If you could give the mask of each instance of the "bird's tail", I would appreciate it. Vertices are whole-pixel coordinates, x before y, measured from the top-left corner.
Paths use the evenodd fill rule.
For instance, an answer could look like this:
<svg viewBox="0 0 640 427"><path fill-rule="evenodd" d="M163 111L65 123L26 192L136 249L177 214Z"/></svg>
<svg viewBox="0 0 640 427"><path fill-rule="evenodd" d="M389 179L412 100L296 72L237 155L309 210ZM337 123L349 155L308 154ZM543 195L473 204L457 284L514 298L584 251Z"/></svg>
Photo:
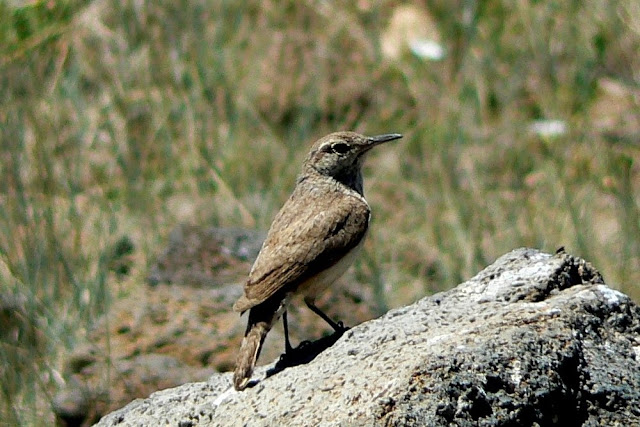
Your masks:
<svg viewBox="0 0 640 427"><path fill-rule="evenodd" d="M259 305L250 309L247 327L236 361L236 365L233 378L234 388L239 391L244 390L248 385L266 336L278 316L279 312L278 307L266 307L263 305Z"/></svg>

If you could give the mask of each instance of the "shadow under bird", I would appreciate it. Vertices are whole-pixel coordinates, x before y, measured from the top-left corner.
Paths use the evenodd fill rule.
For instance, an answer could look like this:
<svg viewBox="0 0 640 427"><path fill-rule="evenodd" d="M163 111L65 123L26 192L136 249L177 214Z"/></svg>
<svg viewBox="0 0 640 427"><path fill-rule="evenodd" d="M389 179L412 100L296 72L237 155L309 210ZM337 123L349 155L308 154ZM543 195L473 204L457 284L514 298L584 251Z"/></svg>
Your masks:
<svg viewBox="0 0 640 427"><path fill-rule="evenodd" d="M282 316L285 335L285 352L291 352L286 314L287 301L293 294L302 294L307 306L322 318L337 331L346 330L341 322L335 322L314 305L315 298L347 270L362 246L368 227L370 216L370 208L363 194L362 164L365 154L380 144L401 138L401 134L388 134L370 137L351 132L337 132L326 136L314 143L305 161L293 192L274 219L265 241L251 270L242 295L234 305L234 310L243 313L249 311L247 328L237 358L233 381L236 390L243 390L248 386L265 337L275 322Z"/></svg>

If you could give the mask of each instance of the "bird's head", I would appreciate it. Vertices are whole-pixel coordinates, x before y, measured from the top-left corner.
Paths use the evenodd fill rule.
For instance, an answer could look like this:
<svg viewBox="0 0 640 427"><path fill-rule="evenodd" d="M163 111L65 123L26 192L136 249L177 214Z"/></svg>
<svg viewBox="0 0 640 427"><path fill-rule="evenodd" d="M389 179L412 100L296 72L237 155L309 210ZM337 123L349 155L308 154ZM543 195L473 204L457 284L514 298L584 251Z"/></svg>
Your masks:
<svg viewBox="0 0 640 427"><path fill-rule="evenodd" d="M323 175L332 177L341 181L355 179L360 173L363 158L366 153L374 147L386 142L401 138L401 134L387 134L370 137L353 132L345 131L330 134L320 139L314 143L305 162L305 168L311 168Z"/></svg>

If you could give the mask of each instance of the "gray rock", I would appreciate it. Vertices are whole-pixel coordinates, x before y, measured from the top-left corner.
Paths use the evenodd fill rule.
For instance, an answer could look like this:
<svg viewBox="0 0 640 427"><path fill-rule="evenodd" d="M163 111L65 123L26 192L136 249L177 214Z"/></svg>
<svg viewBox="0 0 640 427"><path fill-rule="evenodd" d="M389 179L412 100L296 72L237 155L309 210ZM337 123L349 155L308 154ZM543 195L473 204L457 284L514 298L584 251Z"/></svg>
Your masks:
<svg viewBox="0 0 640 427"><path fill-rule="evenodd" d="M309 363L283 370L241 393L231 389L231 373L215 374L207 383L194 383L154 393L148 399L139 399L103 418L98 425L105 426L171 425L182 426L248 425L255 426L282 425L459 425L463 426L568 425L640 425L640 309L626 296L606 286L599 273L583 260L563 253L551 255L528 249L518 249L504 256L470 280L449 291L428 297L349 330L340 340ZM263 368L254 375L265 374Z"/></svg>
<svg viewBox="0 0 640 427"><path fill-rule="evenodd" d="M170 232L168 247L151 267L147 280L150 285L154 286L160 283L168 283L196 287L214 287L225 286L235 281L239 268L246 274L249 270L252 262L257 256L265 237L264 232L235 228L225 228L192 226L183 224L178 226Z"/></svg>

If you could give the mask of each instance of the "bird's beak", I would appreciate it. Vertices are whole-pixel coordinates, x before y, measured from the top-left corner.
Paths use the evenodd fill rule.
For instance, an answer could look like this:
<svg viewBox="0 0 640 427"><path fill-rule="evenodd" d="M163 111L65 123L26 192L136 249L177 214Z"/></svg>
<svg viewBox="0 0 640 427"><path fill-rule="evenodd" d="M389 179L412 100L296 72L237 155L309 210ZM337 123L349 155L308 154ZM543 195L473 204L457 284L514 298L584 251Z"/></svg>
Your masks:
<svg viewBox="0 0 640 427"><path fill-rule="evenodd" d="M393 133L391 134L386 134L370 137L369 136L368 140L371 144L371 146L373 146L386 142L402 138L402 134Z"/></svg>

